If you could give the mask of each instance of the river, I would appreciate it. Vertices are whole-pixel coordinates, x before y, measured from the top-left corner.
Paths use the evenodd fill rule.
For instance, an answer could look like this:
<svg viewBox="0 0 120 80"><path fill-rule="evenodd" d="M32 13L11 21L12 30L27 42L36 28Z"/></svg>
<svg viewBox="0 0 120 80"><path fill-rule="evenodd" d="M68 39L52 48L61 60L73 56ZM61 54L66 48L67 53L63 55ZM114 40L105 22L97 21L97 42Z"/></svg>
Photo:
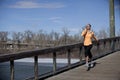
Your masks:
<svg viewBox="0 0 120 80"><path fill-rule="evenodd" d="M15 60L15 80L23 80L27 78L35 76L34 75L34 59L32 58L24 58L26 59ZM39 72L38 70L39 74L39 75L47 72L52 71L53 67L53 60L49 58L42 58L44 59L40 58L38 59L39 65L38 63ZM8 62L4 62L6 63L0 63L0 80L10 80L10 65L9 67L10 63ZM57 59L57 68L63 67L63 66L67 65L67 59ZM76 59L72 59L71 62L74 63L80 60Z"/></svg>

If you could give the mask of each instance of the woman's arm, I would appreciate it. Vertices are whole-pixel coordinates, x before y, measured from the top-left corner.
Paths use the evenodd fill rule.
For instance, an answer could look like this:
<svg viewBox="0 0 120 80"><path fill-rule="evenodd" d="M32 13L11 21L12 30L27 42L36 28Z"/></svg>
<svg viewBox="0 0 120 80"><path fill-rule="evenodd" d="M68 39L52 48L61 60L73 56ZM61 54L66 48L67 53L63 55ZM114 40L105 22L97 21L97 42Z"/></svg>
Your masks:
<svg viewBox="0 0 120 80"><path fill-rule="evenodd" d="M92 37L96 40L94 41L98 41L99 40L95 37L97 36L94 36Z"/></svg>
<svg viewBox="0 0 120 80"><path fill-rule="evenodd" d="M95 41L99 41L98 40L94 34L93 32L93 38Z"/></svg>
<svg viewBox="0 0 120 80"><path fill-rule="evenodd" d="M81 36L83 36L84 37L87 33L87 29L85 29L84 31L83 29Z"/></svg>

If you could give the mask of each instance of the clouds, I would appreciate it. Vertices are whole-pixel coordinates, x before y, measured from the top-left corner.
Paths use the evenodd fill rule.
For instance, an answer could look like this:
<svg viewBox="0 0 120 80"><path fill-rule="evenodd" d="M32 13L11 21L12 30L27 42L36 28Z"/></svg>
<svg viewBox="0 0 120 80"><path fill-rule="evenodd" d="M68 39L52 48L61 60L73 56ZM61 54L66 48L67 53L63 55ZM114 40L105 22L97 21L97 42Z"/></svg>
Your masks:
<svg viewBox="0 0 120 80"><path fill-rule="evenodd" d="M55 23L61 23L62 21L62 17L51 17L48 19Z"/></svg>
<svg viewBox="0 0 120 80"><path fill-rule="evenodd" d="M57 8L61 8L65 7L65 5L61 3L54 2L50 3L46 2L48 3L38 3L34 1L19 1L14 4L9 6L9 8L53 8L53 9Z"/></svg>
<svg viewBox="0 0 120 80"><path fill-rule="evenodd" d="M70 28L69 30L72 32L79 32L81 30L78 28Z"/></svg>
<svg viewBox="0 0 120 80"><path fill-rule="evenodd" d="M50 17L52 18L48 18L51 20L61 19L61 17Z"/></svg>

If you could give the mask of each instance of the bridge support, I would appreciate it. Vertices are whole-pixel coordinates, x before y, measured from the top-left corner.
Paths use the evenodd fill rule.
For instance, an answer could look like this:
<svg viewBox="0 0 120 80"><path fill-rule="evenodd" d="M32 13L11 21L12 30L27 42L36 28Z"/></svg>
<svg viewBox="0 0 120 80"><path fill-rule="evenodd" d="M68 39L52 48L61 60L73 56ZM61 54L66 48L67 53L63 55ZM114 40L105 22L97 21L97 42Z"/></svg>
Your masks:
<svg viewBox="0 0 120 80"><path fill-rule="evenodd" d="M71 55L70 50L69 48L67 54L68 58L67 56L68 60L68 67L72 66L71 65Z"/></svg>
<svg viewBox="0 0 120 80"><path fill-rule="evenodd" d="M57 68L56 57L56 52L53 52L53 72L55 73Z"/></svg>
<svg viewBox="0 0 120 80"><path fill-rule="evenodd" d="M34 68L35 80L38 80L38 56L35 56L34 59Z"/></svg>
<svg viewBox="0 0 120 80"><path fill-rule="evenodd" d="M14 80L14 60L11 60L10 63L10 73L11 75L10 74L11 79L9 80Z"/></svg>

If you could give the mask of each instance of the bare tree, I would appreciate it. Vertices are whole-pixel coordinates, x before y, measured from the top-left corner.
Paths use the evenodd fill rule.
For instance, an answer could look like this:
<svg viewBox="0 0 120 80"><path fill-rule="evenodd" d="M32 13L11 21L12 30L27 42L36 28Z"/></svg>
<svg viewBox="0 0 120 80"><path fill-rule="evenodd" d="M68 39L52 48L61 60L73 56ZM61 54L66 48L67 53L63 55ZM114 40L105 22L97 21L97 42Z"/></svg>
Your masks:
<svg viewBox="0 0 120 80"><path fill-rule="evenodd" d="M68 35L69 37L70 30L67 29L69 28L64 27L63 29L62 27L63 37L62 35L64 44L67 44L68 40Z"/></svg>
<svg viewBox="0 0 120 80"><path fill-rule="evenodd" d="M54 44L54 46L60 45L59 44L60 34L54 31L52 31L49 36L50 36L50 39L48 39L52 42L49 44Z"/></svg>
<svg viewBox="0 0 120 80"><path fill-rule="evenodd" d="M44 30L39 30L36 35L36 40L39 45L41 45L41 47L45 46L46 42L46 33L42 31Z"/></svg>
<svg viewBox="0 0 120 80"><path fill-rule="evenodd" d="M5 53L7 52L6 48L7 50L7 45L5 45L8 39L8 32L0 32L0 52Z"/></svg>
<svg viewBox="0 0 120 80"><path fill-rule="evenodd" d="M76 34L72 37L74 37L73 40L74 38L74 42L79 42L80 40L80 34L78 34L80 33Z"/></svg>
<svg viewBox="0 0 120 80"><path fill-rule="evenodd" d="M108 36L107 32L103 29L99 31L98 34L98 38L101 39L107 38Z"/></svg>
<svg viewBox="0 0 120 80"><path fill-rule="evenodd" d="M60 36L60 34L56 32L54 34L54 38L55 40L59 40Z"/></svg>
<svg viewBox="0 0 120 80"><path fill-rule="evenodd" d="M54 31L53 31L51 32L49 33L51 34L46 34L47 40L48 43L46 44L55 44L53 43L54 41Z"/></svg>
<svg viewBox="0 0 120 80"><path fill-rule="evenodd" d="M12 35L12 39L13 41L18 43L23 41L23 36L22 32L13 32Z"/></svg>
<svg viewBox="0 0 120 80"><path fill-rule="evenodd" d="M31 42L33 38L33 34L34 34L32 31L28 30L24 32L24 40L26 43L30 43Z"/></svg>
<svg viewBox="0 0 120 80"><path fill-rule="evenodd" d="M8 39L8 32L0 32L0 41L7 41Z"/></svg>

